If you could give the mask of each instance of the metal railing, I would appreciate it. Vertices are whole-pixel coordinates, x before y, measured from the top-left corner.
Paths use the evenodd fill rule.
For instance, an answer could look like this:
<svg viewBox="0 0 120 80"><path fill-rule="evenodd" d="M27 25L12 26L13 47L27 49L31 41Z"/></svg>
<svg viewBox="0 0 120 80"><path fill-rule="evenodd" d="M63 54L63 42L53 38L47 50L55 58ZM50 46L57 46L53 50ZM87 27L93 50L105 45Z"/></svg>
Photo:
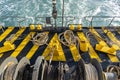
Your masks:
<svg viewBox="0 0 120 80"><path fill-rule="evenodd" d="M109 23L106 25L105 24L106 27L111 26L112 23L117 21L115 21L116 18L119 25L120 23L120 16L87 16L79 18L80 17L74 16L64 16L64 24L62 22L62 16L58 16L57 19L57 26L62 26L63 25L65 26L63 27L68 27L69 24L74 24L73 22L80 20L83 22L79 23L75 23L76 24L83 24L84 26L84 22L88 22L85 24L89 24L85 27L90 26L96 26L92 24L96 23L97 25L97 23L101 22L105 22ZM14 25L20 27L22 23L25 23L29 25L30 24L42 24L46 26L46 16L44 16L40 17L42 16L32 17L32 20L31 18L18 16L0 16L0 23L2 19L3 23L5 21L9 21L7 22L12 21L16 24L18 25ZM54 18L53 20L52 16L50 16L51 20L51 24L49 25L54 26ZM32 21L29 20L31 19ZM105 26L103 25L100 26Z"/></svg>

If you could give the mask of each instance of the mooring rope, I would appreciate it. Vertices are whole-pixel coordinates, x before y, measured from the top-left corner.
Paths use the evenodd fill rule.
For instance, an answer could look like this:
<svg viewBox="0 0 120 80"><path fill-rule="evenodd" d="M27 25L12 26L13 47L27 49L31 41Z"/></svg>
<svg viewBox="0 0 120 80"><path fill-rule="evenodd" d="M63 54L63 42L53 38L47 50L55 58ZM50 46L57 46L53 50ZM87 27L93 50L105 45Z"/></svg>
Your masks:
<svg viewBox="0 0 120 80"><path fill-rule="evenodd" d="M107 72L110 73L114 73L116 75L117 79L120 79L120 67L118 66L113 65L109 65L107 68Z"/></svg>
<svg viewBox="0 0 120 80"><path fill-rule="evenodd" d="M98 80L98 73L96 69L93 65L89 63L90 64L85 64L85 68L86 76L86 80Z"/></svg>
<svg viewBox="0 0 120 80"><path fill-rule="evenodd" d="M103 72L104 77L102 78L105 80L118 80L117 77L118 76L114 73L107 72Z"/></svg>
<svg viewBox="0 0 120 80"><path fill-rule="evenodd" d="M59 34L58 38L60 42L66 46L68 46L68 47L72 45L77 45L77 40L79 43L79 38L76 36L74 34L71 30L66 30L66 31L60 34Z"/></svg>
<svg viewBox="0 0 120 80"><path fill-rule="evenodd" d="M13 80L13 76L15 72L17 65L15 64L13 64L9 66L8 67L5 71L4 74L4 80Z"/></svg>
<svg viewBox="0 0 120 80"><path fill-rule="evenodd" d="M32 41L34 45L43 46L41 45L47 44L48 38L48 34L44 32L43 33L39 33L34 37L35 36L31 35L32 40L30 41Z"/></svg>

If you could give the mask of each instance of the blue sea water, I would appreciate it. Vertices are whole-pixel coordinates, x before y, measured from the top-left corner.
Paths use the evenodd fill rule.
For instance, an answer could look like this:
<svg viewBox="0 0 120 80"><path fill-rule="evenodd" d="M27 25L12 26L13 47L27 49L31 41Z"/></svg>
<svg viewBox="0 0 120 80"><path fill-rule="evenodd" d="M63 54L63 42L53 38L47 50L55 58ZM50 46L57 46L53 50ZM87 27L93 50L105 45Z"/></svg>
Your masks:
<svg viewBox="0 0 120 80"><path fill-rule="evenodd" d="M0 25L7 26L13 25L18 26L18 22L21 22L21 25L23 25L27 26L32 23L42 23L42 25L45 21L45 18L37 18L36 20L36 17L47 17L51 16L52 12L52 0L0 0ZM69 21L68 24L71 23L72 23L76 24L81 23L85 26L89 26L90 22L92 18L91 17L83 18L86 16L120 16L120 0L64 0L65 1L65 5L64 7L65 9L64 16L71 16L68 18L63 20L65 21ZM93 21L93 25L96 26L100 26L109 25L112 19L111 17L106 17L108 18L103 17L105 18L94 18ZM60 16L62 15L62 8L63 0L56 0L57 1L56 8L57 6L58 16ZM115 18L114 22L110 25L114 25L118 26L120 24L120 20L119 18ZM59 19L58 17L57 22L58 23L56 24L61 25L61 18ZM12 17L14 16L18 16L16 17ZM75 19L73 17L74 15ZM19 16L19 19L18 17Z"/></svg>

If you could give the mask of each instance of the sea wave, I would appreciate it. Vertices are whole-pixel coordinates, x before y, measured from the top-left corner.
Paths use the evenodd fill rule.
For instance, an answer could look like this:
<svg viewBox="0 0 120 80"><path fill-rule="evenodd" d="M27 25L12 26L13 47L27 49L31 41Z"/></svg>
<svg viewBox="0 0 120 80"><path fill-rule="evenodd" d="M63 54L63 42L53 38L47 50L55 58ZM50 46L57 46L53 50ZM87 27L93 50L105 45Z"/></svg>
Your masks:
<svg viewBox="0 0 120 80"><path fill-rule="evenodd" d="M0 19L0 25L6 26L13 25L17 26L19 21L18 20L20 19L16 18L9 18L7 17L7 19L3 16L15 16L19 16L27 18L27 21L25 21L21 24L27 26L31 23L36 23L35 18L35 17L40 16L44 16L46 17L51 16L52 10L52 0L0 0L0 16L2 16ZM89 26L89 21L91 21L91 17L90 17L87 22L84 18L86 16L119 16L120 14L120 0L64 0L65 1L65 7L64 5L65 11L64 15L67 16L74 16L77 18L69 23L83 23L85 27L86 26ZM108 18L107 20L105 19L94 19L95 23L94 26L98 26L107 25L109 24L110 20L112 20L112 18ZM57 7L58 15L61 16L62 14L62 0L56 0L57 2ZM120 18L116 18L114 23L111 24L114 25L119 25ZM41 23L44 19L39 19L41 20L37 22Z"/></svg>

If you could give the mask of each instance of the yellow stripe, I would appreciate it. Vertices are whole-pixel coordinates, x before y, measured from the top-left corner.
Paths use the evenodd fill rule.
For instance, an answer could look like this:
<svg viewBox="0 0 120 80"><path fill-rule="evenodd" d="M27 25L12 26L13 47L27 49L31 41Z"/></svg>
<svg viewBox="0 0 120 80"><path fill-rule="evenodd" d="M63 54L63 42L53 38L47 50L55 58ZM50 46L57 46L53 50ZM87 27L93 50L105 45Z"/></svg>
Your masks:
<svg viewBox="0 0 120 80"><path fill-rule="evenodd" d="M26 28L21 28L15 35L11 41L9 42L13 43L16 39L17 40L18 37L23 33Z"/></svg>
<svg viewBox="0 0 120 80"><path fill-rule="evenodd" d="M55 61L66 61L66 60L62 47L60 42L59 42L57 33L55 33L55 34L51 40L47 47L44 51L42 55L42 56L46 56L44 57L48 56L47 57L46 60L50 60L50 59L49 55L48 57L49 53L51 53L53 47L54 49L53 56L52 60Z"/></svg>
<svg viewBox="0 0 120 80"><path fill-rule="evenodd" d="M114 55L107 54L111 61L114 62L118 62L120 60L116 57L118 56L112 56ZM95 34L100 37L101 37L97 32L95 29L91 29L93 30L90 29L91 32ZM106 44L105 42L106 46L109 46ZM99 41L98 40L98 42L99 42Z"/></svg>
<svg viewBox="0 0 120 80"><path fill-rule="evenodd" d="M30 32L26 37L21 43L15 50L11 55L13 57L17 57L22 50L27 44L30 40L31 39L30 35L33 34L34 36L35 32ZM24 54L24 53L23 52L23 54Z"/></svg>
<svg viewBox="0 0 120 80"><path fill-rule="evenodd" d="M12 43L16 40L17 40L18 37L24 32L25 28L21 28L15 35L12 39L11 42ZM0 57L4 56L2 55L4 54L0 54Z"/></svg>
<svg viewBox="0 0 120 80"><path fill-rule="evenodd" d="M101 60L97 54L94 49L90 43L86 38L83 32L79 32L77 33L80 39L81 39L81 36L84 37L85 40L88 41L89 49L89 54L91 58L96 58L100 63L101 61Z"/></svg>
<svg viewBox="0 0 120 80"><path fill-rule="evenodd" d="M15 28L13 27L8 27L7 31L6 29L5 32L0 35L0 43L11 31Z"/></svg>
<svg viewBox="0 0 120 80"><path fill-rule="evenodd" d="M35 53L39 47L38 45L34 45L31 49L26 56L26 58L31 59L32 57Z"/></svg>
<svg viewBox="0 0 120 80"><path fill-rule="evenodd" d="M32 57L35 53L39 47L40 46L34 45L31 49L26 56L26 58L31 59ZM47 33L48 33L48 32L47 31Z"/></svg>
<svg viewBox="0 0 120 80"><path fill-rule="evenodd" d="M80 53L79 52L76 46L77 45L73 45L69 47L73 57L74 61L79 61L77 60L81 59Z"/></svg>
<svg viewBox="0 0 120 80"><path fill-rule="evenodd" d="M118 46L119 46L120 49L120 42L115 36L112 32L107 29L102 29L113 42ZM107 30L107 34L106 32Z"/></svg>

